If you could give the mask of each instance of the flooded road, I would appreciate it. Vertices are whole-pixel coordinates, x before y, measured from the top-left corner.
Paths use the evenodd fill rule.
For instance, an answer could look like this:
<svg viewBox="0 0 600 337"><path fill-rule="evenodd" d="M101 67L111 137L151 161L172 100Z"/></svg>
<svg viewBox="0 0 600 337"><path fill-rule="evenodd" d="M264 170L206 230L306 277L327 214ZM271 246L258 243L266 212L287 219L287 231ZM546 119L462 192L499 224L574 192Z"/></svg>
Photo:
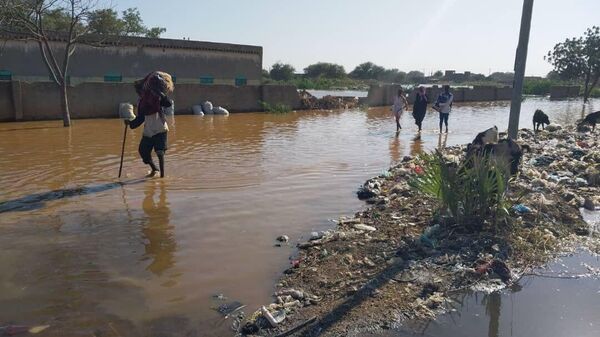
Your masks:
<svg viewBox="0 0 600 337"><path fill-rule="evenodd" d="M246 313L269 301L275 280L289 264L288 257L295 252L294 243L314 230L329 229L337 217L354 213L365 205L354 197L358 186L406 155L437 147L469 142L477 132L494 125L507 128L509 102L457 104L450 118L450 135L437 135L437 114L427 114L422 135L417 137L410 112L403 117L403 131L398 136L388 107L365 111L301 112L285 114L250 113L227 116L177 116L170 128L165 179L139 179L147 172L136 151L142 130L128 131L123 179L117 180L123 125L119 120L77 120L71 129L62 128L60 121L0 124L0 153L4 164L0 174L0 300L0 324L51 324L43 336L222 336L230 328L213 308L224 303L211 297L218 293L247 305ZM531 128L531 117L536 107L545 110L553 121L563 124L581 118L581 101L550 102L544 99L525 99L520 126ZM289 234L292 244L288 247L274 247L276 236ZM592 101L587 111L600 107L600 101Z"/></svg>

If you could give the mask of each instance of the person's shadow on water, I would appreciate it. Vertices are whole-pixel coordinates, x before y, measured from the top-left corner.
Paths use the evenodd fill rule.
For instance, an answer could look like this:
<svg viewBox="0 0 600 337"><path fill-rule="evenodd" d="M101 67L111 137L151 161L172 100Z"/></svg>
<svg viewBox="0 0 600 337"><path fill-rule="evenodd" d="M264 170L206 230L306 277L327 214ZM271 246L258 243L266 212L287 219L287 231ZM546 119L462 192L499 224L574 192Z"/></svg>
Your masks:
<svg viewBox="0 0 600 337"><path fill-rule="evenodd" d="M173 232L173 227L170 223L170 210L164 181L150 182L147 186L145 192L145 196L142 203L142 208L146 216L145 222L142 227L142 233L145 240L145 252L143 260L149 259L151 260L146 269L159 276L174 265L175 261L174 255L177 247ZM156 199L156 193L158 189L158 199Z"/></svg>

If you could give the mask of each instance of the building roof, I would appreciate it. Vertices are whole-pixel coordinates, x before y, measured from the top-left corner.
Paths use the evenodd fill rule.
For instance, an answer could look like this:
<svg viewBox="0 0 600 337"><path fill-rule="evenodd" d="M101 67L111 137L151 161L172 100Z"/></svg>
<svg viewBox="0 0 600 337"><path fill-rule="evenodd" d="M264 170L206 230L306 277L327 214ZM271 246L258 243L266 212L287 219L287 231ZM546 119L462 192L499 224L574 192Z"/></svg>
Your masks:
<svg viewBox="0 0 600 337"><path fill-rule="evenodd" d="M103 46L129 46L148 47L178 49L189 49L198 50L217 51L235 53L256 54L262 56L262 47L258 46L223 43L185 40L156 38L139 37L129 36L108 36L91 34L83 36L80 42L82 43ZM0 31L0 40L20 40L29 38L26 34L15 32ZM49 32L47 35L49 40L54 41L65 41L65 34L57 32Z"/></svg>

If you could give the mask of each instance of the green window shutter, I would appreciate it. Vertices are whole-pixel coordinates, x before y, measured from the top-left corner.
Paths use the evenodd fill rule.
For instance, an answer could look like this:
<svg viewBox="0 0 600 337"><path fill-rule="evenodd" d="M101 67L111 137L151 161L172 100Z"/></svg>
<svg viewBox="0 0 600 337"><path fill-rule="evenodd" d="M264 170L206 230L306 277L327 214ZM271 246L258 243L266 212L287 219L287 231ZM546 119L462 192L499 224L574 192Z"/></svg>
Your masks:
<svg viewBox="0 0 600 337"><path fill-rule="evenodd" d="M244 77L236 77L235 80L235 85L238 86L243 86L247 85L247 79Z"/></svg>
<svg viewBox="0 0 600 337"><path fill-rule="evenodd" d="M122 76L123 75L114 73L104 74L104 82L122 82Z"/></svg>
<svg viewBox="0 0 600 337"><path fill-rule="evenodd" d="M11 81L12 79L12 73L8 70L0 70L0 81Z"/></svg>
<svg viewBox="0 0 600 337"><path fill-rule="evenodd" d="M214 78L211 76L204 76L200 77L200 83L203 84L213 84L214 82Z"/></svg>

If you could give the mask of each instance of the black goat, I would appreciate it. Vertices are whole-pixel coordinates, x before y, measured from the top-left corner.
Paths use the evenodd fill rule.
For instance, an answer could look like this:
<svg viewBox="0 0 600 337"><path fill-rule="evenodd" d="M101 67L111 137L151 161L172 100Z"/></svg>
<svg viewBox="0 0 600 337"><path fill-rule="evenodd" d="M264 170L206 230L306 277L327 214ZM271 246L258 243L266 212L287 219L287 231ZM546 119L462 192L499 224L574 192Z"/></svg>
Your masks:
<svg viewBox="0 0 600 337"><path fill-rule="evenodd" d="M534 131L538 131L540 124L543 130L544 130L545 125L551 124L550 123L549 118L547 114L545 114L542 110L538 109L537 109L533 115L533 119Z"/></svg>

